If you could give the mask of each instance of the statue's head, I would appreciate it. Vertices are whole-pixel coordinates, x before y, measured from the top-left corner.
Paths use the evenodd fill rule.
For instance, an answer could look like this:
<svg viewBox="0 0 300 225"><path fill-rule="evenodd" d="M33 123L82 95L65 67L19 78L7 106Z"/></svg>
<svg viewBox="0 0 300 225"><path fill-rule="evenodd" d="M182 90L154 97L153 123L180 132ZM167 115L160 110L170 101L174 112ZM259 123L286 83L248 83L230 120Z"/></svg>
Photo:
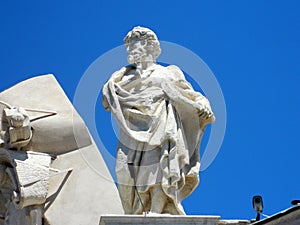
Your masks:
<svg viewBox="0 0 300 225"><path fill-rule="evenodd" d="M12 116L10 120L12 126L16 128L22 127L24 123L25 119L25 117L22 113L18 112L15 112Z"/></svg>
<svg viewBox="0 0 300 225"><path fill-rule="evenodd" d="M147 28L138 26L136 27L135 27L128 33L124 39L124 42L126 46L127 50L129 54L128 58L128 62L131 64L147 60L146 58L150 55L151 55L154 62L159 55L160 55L161 51L159 42L157 37L155 33L151 30Z"/></svg>
<svg viewBox="0 0 300 225"><path fill-rule="evenodd" d="M24 108L20 107L15 107L15 106L10 109L7 110L8 113L5 113L8 115L9 113L9 121L11 126L15 128L19 128L23 126L25 122L26 119L28 119L28 117L27 113Z"/></svg>

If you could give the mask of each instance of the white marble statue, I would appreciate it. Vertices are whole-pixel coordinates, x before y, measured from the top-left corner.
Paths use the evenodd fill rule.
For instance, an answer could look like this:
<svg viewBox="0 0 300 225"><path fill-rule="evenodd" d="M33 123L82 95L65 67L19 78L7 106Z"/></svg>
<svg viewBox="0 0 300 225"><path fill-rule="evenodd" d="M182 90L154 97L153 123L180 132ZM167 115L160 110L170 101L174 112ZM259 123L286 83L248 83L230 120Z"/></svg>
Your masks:
<svg viewBox="0 0 300 225"><path fill-rule="evenodd" d="M191 85L186 80L182 71L175 65L164 67L155 62L161 51L159 42L154 32L147 28L141 27L136 27L128 33L124 40L129 55L127 60L131 65L122 68L114 73L103 88L103 105L107 111L111 111L120 128L119 143L117 147L117 153L116 172L118 180L118 187L124 210L126 214L140 214L144 212L178 214L185 215L184 209L181 204L182 200L192 193L199 183L199 172L200 164L199 147L202 136L207 124L214 122L215 118L208 101L203 95L195 91Z"/></svg>

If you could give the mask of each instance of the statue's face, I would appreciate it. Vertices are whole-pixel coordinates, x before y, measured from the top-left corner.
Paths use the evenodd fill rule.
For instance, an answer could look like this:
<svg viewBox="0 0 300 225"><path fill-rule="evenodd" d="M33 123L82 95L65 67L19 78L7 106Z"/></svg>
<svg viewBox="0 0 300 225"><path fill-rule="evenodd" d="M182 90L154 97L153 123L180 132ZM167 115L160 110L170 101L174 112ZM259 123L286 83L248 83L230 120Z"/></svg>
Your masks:
<svg viewBox="0 0 300 225"><path fill-rule="evenodd" d="M23 126L25 119L24 115L18 112L17 112L13 114L11 119L10 121L13 127L18 128Z"/></svg>
<svg viewBox="0 0 300 225"><path fill-rule="evenodd" d="M129 54L128 57L128 61L130 64L139 63L145 62L151 53L149 52L149 48L147 48L147 41L145 40L131 40L129 44L126 49Z"/></svg>

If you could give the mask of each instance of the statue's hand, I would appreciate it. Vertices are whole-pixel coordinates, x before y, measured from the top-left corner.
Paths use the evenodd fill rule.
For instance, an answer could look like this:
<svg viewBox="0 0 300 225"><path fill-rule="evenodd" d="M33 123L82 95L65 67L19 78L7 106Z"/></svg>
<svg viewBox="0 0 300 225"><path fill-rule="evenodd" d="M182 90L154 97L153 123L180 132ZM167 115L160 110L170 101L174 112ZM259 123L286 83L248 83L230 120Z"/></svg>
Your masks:
<svg viewBox="0 0 300 225"><path fill-rule="evenodd" d="M207 105L203 105L196 111L198 111L198 115L200 119L200 120L204 120L205 123L214 123L215 121L215 117L213 113L210 108L211 107L205 106Z"/></svg>
<svg viewBox="0 0 300 225"><path fill-rule="evenodd" d="M102 102L103 106L106 111L111 111L110 107L106 98L103 96L102 98Z"/></svg>

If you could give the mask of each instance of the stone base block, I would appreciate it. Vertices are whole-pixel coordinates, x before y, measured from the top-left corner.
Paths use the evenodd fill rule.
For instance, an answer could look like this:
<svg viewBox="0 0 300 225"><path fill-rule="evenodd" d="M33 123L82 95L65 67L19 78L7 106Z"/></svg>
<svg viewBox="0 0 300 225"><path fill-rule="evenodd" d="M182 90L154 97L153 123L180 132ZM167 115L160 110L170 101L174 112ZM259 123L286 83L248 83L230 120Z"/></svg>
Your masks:
<svg viewBox="0 0 300 225"><path fill-rule="evenodd" d="M104 215L100 217L100 221L99 225L244 225L249 224L249 221L229 220L220 220L220 216L185 216L163 215L158 215L148 214L144 216L142 215Z"/></svg>

